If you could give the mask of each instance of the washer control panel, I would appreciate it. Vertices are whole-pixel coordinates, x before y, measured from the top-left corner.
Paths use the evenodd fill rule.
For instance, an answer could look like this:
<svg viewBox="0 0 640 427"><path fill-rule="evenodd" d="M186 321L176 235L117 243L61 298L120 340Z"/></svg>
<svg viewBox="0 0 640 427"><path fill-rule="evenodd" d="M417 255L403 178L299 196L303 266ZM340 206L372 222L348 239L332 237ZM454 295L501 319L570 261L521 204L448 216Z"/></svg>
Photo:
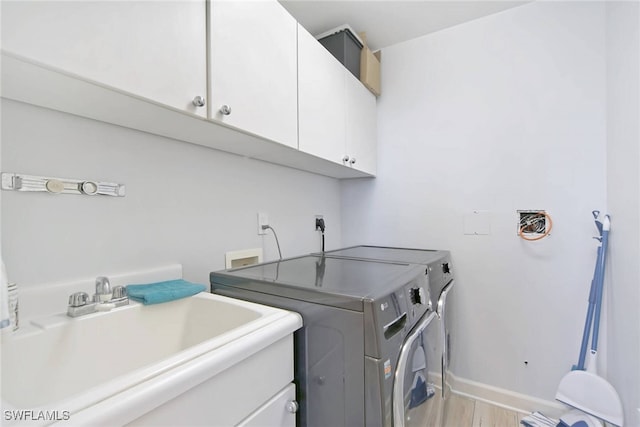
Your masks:
<svg viewBox="0 0 640 427"><path fill-rule="evenodd" d="M423 269L421 274L420 274L405 287L407 301L409 309L410 319L412 324L422 317L423 314L433 309L429 284L429 276Z"/></svg>

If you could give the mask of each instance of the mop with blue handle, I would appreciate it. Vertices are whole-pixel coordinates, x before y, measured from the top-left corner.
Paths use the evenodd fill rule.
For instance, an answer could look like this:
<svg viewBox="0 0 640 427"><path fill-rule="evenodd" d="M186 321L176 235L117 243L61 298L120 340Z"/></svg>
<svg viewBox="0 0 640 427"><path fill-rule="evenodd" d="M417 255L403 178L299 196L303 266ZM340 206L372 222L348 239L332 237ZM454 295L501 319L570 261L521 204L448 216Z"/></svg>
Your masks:
<svg viewBox="0 0 640 427"><path fill-rule="evenodd" d="M604 260L603 247L606 247L608 243L608 229L606 237L603 223L598 219L600 211L592 211L594 217L596 226L599 232L599 237L593 237L600 242L597 249L597 256L594 274L591 284L589 296L589 302L581 346L579 357L578 364L572 366L572 370L585 370L585 362L587 349L594 319L594 312L597 312L596 316L595 323L599 325L600 311L600 305L596 301L602 301L598 299L598 289L601 278L601 274L604 268ZM599 327L595 327L592 345L594 353L597 349L598 331ZM605 215L605 220L609 221L609 217Z"/></svg>
<svg viewBox="0 0 640 427"><path fill-rule="evenodd" d="M596 226L600 236L596 238L599 242L595 269L590 291L589 303L578 363L569 373L562 378L556 394L556 399L579 410L619 427L623 426L623 411L621 401L614 387L603 378L597 375L596 362L602 299L606 254L611 223L608 214L601 220L599 211L593 211ZM591 348L589 354L589 359L585 370L588 343L591 336Z"/></svg>

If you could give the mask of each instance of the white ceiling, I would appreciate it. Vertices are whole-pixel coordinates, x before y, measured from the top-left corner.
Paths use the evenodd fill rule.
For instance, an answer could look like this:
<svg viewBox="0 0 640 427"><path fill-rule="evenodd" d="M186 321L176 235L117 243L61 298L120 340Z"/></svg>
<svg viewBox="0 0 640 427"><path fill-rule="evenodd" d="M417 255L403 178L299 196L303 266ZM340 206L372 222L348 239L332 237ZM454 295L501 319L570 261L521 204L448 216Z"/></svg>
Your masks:
<svg viewBox="0 0 640 427"><path fill-rule="evenodd" d="M368 46L374 51L433 32L505 10L531 1L518 1L498 0L494 1L474 0L468 1L448 0L437 1L427 0L354 0L349 1L337 0L280 0L281 4L312 34L316 35L347 23L357 32L366 32Z"/></svg>

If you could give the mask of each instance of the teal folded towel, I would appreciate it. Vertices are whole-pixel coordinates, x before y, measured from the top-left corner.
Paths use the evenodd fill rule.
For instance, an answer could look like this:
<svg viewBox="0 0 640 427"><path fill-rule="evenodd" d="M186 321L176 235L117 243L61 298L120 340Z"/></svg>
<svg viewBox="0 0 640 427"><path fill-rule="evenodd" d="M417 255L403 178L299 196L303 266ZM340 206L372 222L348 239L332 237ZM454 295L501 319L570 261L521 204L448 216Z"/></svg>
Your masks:
<svg viewBox="0 0 640 427"><path fill-rule="evenodd" d="M162 303L191 296L203 291L207 288L203 285L193 283L180 279L174 280L147 284L135 284L126 286L129 297L133 299L141 302L146 305Z"/></svg>

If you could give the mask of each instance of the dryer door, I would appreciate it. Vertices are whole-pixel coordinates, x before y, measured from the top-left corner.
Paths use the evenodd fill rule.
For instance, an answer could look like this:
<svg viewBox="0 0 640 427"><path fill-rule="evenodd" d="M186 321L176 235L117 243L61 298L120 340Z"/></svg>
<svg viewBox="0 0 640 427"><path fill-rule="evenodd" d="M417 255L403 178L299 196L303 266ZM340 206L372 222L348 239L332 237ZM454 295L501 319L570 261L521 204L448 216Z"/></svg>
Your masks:
<svg viewBox="0 0 640 427"><path fill-rule="evenodd" d="M439 424L442 403L441 392L436 389L432 376L439 376L440 367L440 358L437 349L439 341L439 327L436 313L430 312L424 315L407 337L401 349L394 378L393 393L393 427L426 426L433 426Z"/></svg>
<svg viewBox="0 0 640 427"><path fill-rule="evenodd" d="M447 380L449 369L450 356L450 348L449 312L446 308L447 297L453 288L454 280L452 280L443 290L438 301L437 308L437 312L439 319L440 327L440 335L439 352L441 356L441 393L443 398L447 397L450 390L450 386Z"/></svg>

